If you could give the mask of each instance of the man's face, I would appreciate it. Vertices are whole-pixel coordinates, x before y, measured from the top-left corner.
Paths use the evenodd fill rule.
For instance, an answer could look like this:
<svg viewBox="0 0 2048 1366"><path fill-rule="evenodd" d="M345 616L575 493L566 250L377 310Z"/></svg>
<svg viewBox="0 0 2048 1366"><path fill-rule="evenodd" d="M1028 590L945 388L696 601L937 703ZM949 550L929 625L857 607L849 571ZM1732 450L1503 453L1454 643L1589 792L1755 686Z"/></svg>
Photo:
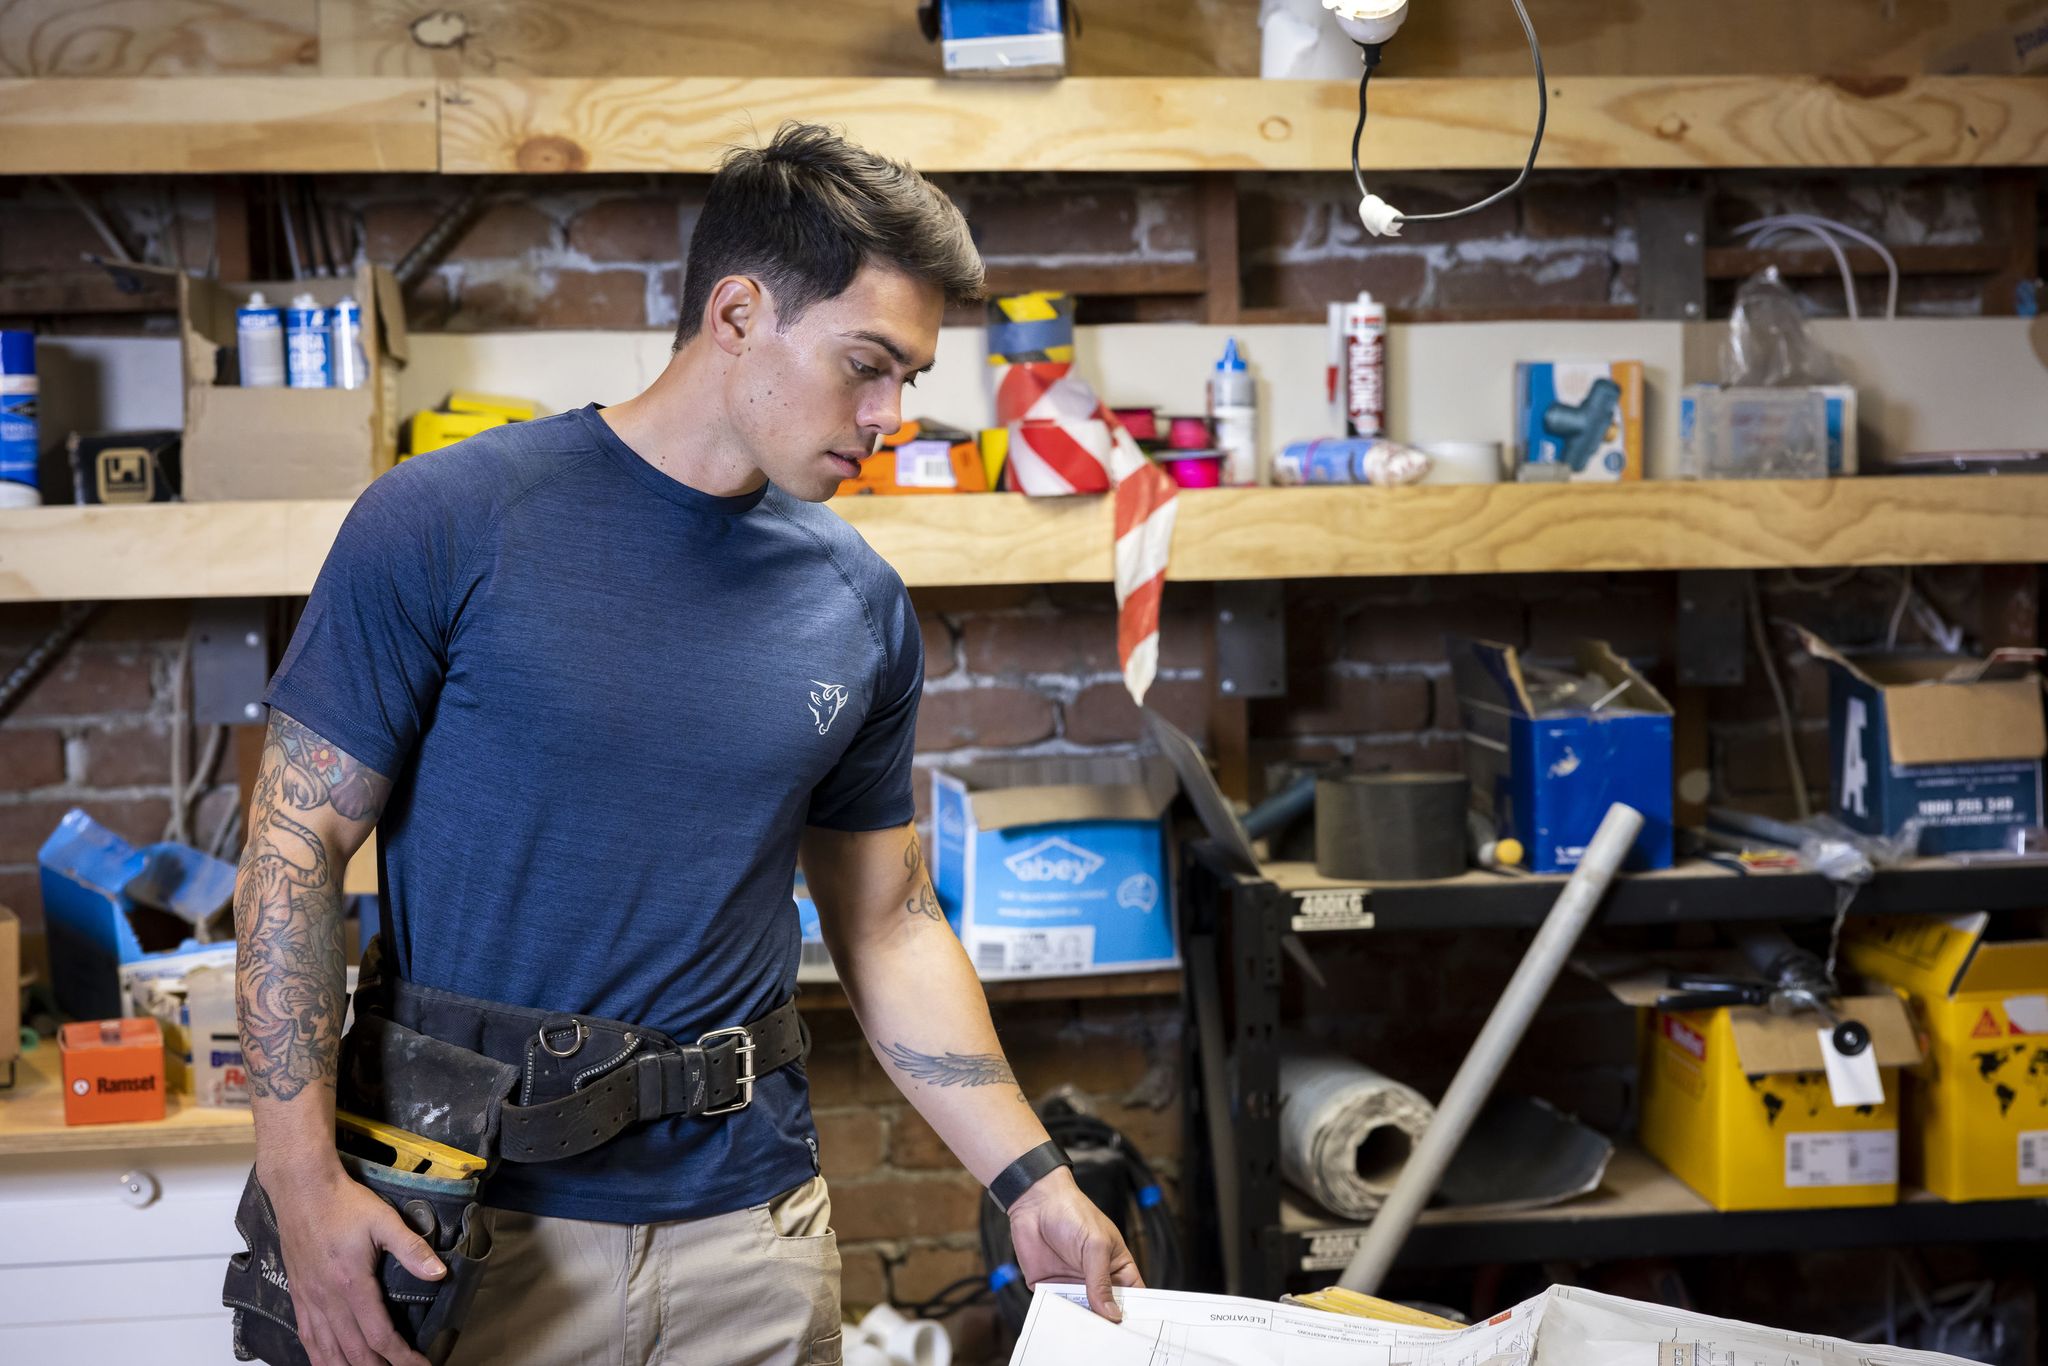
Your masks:
<svg viewBox="0 0 2048 1366"><path fill-rule="evenodd" d="M852 477L878 438L892 434L902 425L903 390L931 367L945 303L940 289L891 268L864 266L845 293L814 305L784 331L771 323L757 332L730 375L727 398L731 421L763 475L792 495L810 502L829 499L843 480Z"/></svg>

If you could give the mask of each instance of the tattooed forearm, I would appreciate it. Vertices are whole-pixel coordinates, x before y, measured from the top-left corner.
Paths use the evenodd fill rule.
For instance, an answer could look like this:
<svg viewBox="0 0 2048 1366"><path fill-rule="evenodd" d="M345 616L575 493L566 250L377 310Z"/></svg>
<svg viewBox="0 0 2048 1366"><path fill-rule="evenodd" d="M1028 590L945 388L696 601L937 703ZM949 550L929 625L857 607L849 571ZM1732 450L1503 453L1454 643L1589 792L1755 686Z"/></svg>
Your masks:
<svg viewBox="0 0 2048 1366"><path fill-rule="evenodd" d="M945 921L945 914L936 897L922 857L920 839L913 828L908 832L903 859L911 890L904 904L907 913L938 922Z"/></svg>
<svg viewBox="0 0 2048 1366"><path fill-rule="evenodd" d="M324 807L351 822L374 819L388 792L389 782L281 713L274 715L266 738L249 820L251 835L240 866L235 897L237 941L237 997L245 1059L255 1094L288 1101L311 1085L332 1085L345 1006L341 890L324 838L309 824Z"/></svg>
<svg viewBox="0 0 2048 1366"><path fill-rule="evenodd" d="M953 1053L933 1054L918 1051L901 1044L877 1043L875 1048L883 1058L908 1078L943 1087L976 1087L994 1085L1017 1086L1011 1067L1000 1053L966 1054Z"/></svg>

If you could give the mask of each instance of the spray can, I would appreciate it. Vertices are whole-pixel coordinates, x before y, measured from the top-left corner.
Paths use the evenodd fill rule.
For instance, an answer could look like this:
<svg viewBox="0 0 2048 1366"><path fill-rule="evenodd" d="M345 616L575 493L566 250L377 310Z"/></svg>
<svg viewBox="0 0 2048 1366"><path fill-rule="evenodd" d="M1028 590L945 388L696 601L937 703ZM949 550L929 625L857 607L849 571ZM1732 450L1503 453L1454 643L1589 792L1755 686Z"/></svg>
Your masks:
<svg viewBox="0 0 2048 1366"><path fill-rule="evenodd" d="M1261 483L1256 432L1256 398L1254 382L1233 338L1227 341L1225 352L1214 368L1210 383L1209 399L1216 444L1224 453L1222 483L1236 487Z"/></svg>
<svg viewBox="0 0 2048 1366"><path fill-rule="evenodd" d="M1344 307L1346 409L1348 435L1365 437L1383 436L1386 431L1386 314L1384 306L1363 290L1356 300Z"/></svg>
<svg viewBox="0 0 2048 1366"><path fill-rule="evenodd" d="M339 301L332 310L329 332L333 388L355 389L367 384L368 361L363 343L361 307L351 295Z"/></svg>
<svg viewBox="0 0 2048 1366"><path fill-rule="evenodd" d="M286 378L287 386L297 388L331 388L332 381L327 310L308 292L294 297L285 313Z"/></svg>
<svg viewBox="0 0 2048 1366"><path fill-rule="evenodd" d="M282 387L285 382L285 346L283 311L269 304L262 291L255 291L237 311L236 324L240 379L242 387Z"/></svg>
<svg viewBox="0 0 2048 1366"><path fill-rule="evenodd" d="M1289 444L1274 457L1273 482L1280 485L1349 484L1367 482L1361 467L1364 457L1375 443L1371 438L1327 438Z"/></svg>
<svg viewBox="0 0 2048 1366"><path fill-rule="evenodd" d="M37 470L39 447L36 407L38 387L35 359L35 337L33 331L0 331L0 507L31 507L41 505Z"/></svg>

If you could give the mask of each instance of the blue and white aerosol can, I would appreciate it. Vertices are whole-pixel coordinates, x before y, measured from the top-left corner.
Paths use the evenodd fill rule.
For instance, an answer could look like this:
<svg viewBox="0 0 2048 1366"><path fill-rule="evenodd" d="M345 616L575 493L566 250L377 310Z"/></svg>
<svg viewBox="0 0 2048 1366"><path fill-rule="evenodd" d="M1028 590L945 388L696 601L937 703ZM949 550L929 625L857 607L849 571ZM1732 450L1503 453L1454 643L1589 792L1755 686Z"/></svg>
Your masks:
<svg viewBox="0 0 2048 1366"><path fill-rule="evenodd" d="M293 298L285 314L285 331L287 386L297 388L324 388L332 386L328 312L310 293L303 293Z"/></svg>
<svg viewBox="0 0 2048 1366"><path fill-rule="evenodd" d="M37 471L39 448L36 408L38 387L35 359L35 336L31 331L0 331L0 507L32 507L41 505Z"/></svg>
<svg viewBox="0 0 2048 1366"><path fill-rule="evenodd" d="M368 359L364 348L361 306L351 295L340 300L331 311L330 326L330 353L332 386L341 389L355 389L367 384Z"/></svg>
<svg viewBox="0 0 2048 1366"><path fill-rule="evenodd" d="M262 291L255 291L237 311L237 342L240 382L243 387L282 387L285 382L285 345L283 312L268 302Z"/></svg>

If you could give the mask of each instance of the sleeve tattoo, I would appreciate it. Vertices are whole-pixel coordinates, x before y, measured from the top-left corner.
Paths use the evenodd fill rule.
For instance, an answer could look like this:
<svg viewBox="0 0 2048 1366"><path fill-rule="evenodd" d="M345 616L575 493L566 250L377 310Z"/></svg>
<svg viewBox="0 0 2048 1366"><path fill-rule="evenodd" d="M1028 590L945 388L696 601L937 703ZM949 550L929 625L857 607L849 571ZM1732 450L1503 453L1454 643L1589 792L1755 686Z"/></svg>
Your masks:
<svg viewBox="0 0 2048 1366"><path fill-rule="evenodd" d="M245 1060L255 1094L288 1101L313 1084L332 1085L346 1003L340 884L321 837L300 820L325 807L352 821L374 819L388 794L389 782L284 714L274 712L265 740L249 821L251 837L243 856L234 902L238 944L237 993Z"/></svg>
<svg viewBox="0 0 2048 1366"><path fill-rule="evenodd" d="M906 912L936 922L944 922L945 914L936 897L922 857L920 839L913 828L908 833L903 860L911 891L905 902Z"/></svg>

